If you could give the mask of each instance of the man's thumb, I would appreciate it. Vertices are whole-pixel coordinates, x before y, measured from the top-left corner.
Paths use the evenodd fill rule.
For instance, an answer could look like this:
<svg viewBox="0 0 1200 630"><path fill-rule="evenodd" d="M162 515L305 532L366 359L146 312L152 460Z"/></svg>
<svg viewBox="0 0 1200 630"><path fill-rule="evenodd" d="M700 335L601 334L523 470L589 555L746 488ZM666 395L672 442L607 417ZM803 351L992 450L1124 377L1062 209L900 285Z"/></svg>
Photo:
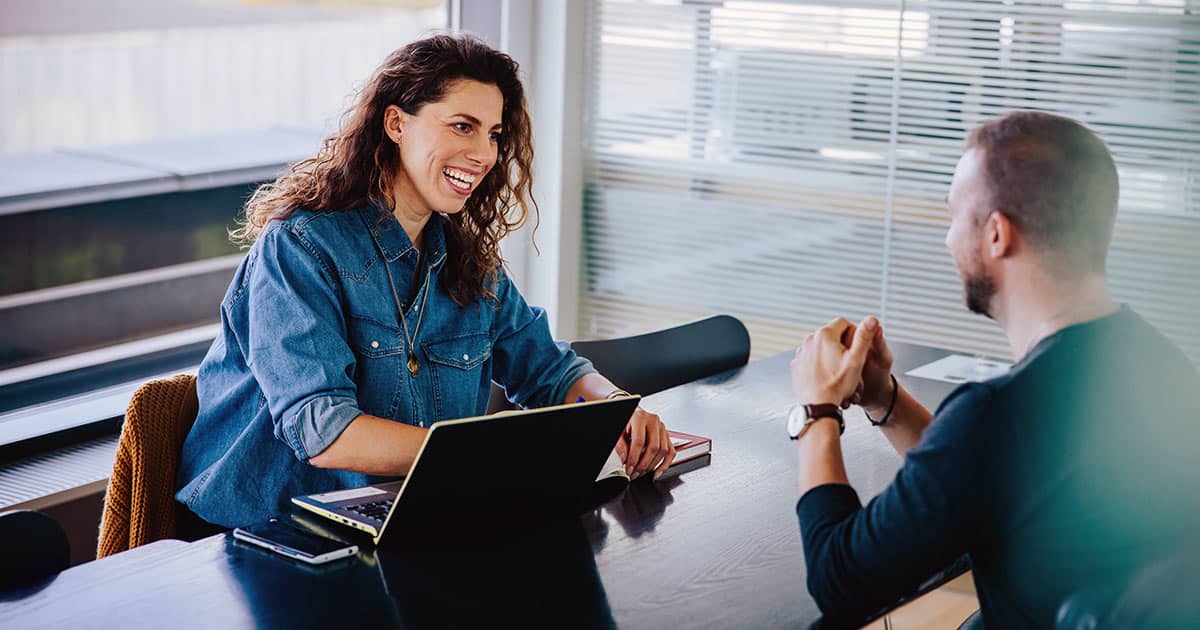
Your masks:
<svg viewBox="0 0 1200 630"><path fill-rule="evenodd" d="M853 362L853 366L856 370L860 370L865 363L868 354L879 326L879 322L875 316L867 316L860 324L857 328L850 347L848 353Z"/></svg>

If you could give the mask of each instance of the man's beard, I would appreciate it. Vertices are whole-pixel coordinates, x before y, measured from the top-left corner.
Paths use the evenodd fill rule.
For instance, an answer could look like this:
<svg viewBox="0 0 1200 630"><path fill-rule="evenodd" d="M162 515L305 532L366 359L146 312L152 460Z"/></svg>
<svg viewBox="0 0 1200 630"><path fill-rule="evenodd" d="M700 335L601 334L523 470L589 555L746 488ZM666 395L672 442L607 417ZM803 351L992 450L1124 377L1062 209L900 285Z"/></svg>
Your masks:
<svg viewBox="0 0 1200 630"><path fill-rule="evenodd" d="M982 273L969 273L965 275L964 284L964 294L966 306L971 312L984 315L991 318L990 307L992 299L996 292L995 284L990 277Z"/></svg>

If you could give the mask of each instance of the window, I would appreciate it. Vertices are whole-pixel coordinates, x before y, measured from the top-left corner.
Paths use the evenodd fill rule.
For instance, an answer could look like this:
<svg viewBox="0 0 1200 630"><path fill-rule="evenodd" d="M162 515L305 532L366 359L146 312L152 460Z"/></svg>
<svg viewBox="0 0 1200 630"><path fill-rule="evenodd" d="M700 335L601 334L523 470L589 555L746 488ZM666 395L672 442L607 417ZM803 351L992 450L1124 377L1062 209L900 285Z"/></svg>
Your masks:
<svg viewBox="0 0 1200 630"><path fill-rule="evenodd" d="M1010 352L996 324L963 309L960 279L942 242L949 220L943 201L966 135L977 123L1010 109L1043 109L1077 118L1105 137L1121 170L1122 198L1108 269L1116 299L1128 302L1200 363L1200 334L1193 322L1200 295L1200 59L1200 2L1193 0L1085 2L956 2L921 0L832 3L602 0L592 6L585 171L583 288L579 329L587 336L605 337L652 329L719 311L739 315L751 330L756 357L781 351L833 317L880 313L894 338L1000 357Z"/></svg>
<svg viewBox="0 0 1200 630"><path fill-rule="evenodd" d="M0 82L5 88L0 103L0 153L72 149L277 127L324 127L334 122L352 91L390 51L448 23L443 0L399 0L384 2L357 0L138 0L121 3L120 9L86 0L6 0L0 23Z"/></svg>
<svg viewBox="0 0 1200 630"><path fill-rule="evenodd" d="M85 0L12 0L0 10L0 275L0 412L118 382L122 375L99 367L189 348L186 363L194 365L217 331L219 302L243 253L227 236L247 197L259 183L273 179L288 163L313 155L358 86L390 51L449 23L445 0L362 1L140 0L121 4L120 10ZM40 387L36 383L82 372L71 387ZM122 373L127 381L144 377L142 373Z"/></svg>

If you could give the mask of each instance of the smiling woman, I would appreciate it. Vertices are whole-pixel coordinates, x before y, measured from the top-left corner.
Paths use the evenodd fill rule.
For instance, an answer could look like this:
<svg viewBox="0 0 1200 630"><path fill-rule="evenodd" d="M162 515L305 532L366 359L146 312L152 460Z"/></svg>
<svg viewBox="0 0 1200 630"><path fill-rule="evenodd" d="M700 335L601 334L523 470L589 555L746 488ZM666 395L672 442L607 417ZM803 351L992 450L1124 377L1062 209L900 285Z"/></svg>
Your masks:
<svg viewBox="0 0 1200 630"><path fill-rule="evenodd" d="M316 156L296 164L290 173L259 188L247 204L245 221L234 237L252 245L223 298L221 329L198 373L199 414L182 451L177 498L204 520L225 526L245 526L286 511L289 497L361 486L406 473L433 421L484 414L492 381L502 385L511 403L533 407L625 394L564 345L552 340L544 310L529 306L503 270L498 241L524 221L530 206L532 148L529 119L515 61L473 37L440 35L413 43L391 54L373 75ZM658 416L637 410L618 449L632 474L667 470L675 451Z"/></svg>
<svg viewBox="0 0 1200 630"><path fill-rule="evenodd" d="M442 279L460 306L490 291L486 279L500 271L499 240L523 223L532 204L531 187L532 144L524 94L513 59L470 37L438 36L412 43L388 56L358 95L355 103L345 112L340 130L327 139L318 155L295 165L291 173L259 189L247 205L245 224L233 234L240 242L251 243L272 219L285 219L299 209L346 209L370 205L395 212L410 239L421 230L432 209L446 216L450 262ZM447 182L448 193L433 194L447 176L446 167L480 179L463 187ZM507 130L505 142L501 142L501 128ZM481 118L490 119L484 129Z"/></svg>

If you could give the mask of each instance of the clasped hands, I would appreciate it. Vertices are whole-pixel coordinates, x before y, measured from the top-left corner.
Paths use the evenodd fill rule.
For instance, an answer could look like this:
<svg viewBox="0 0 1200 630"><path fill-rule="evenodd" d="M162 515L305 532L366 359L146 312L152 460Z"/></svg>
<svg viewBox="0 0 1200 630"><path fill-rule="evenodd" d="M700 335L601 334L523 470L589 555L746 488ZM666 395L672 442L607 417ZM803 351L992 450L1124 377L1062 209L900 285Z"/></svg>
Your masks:
<svg viewBox="0 0 1200 630"><path fill-rule="evenodd" d="M869 316L856 325L844 318L838 318L820 329L806 336L796 351L790 365L793 390L799 404L831 403L845 408L858 403L871 412L887 408L892 392L891 372L893 357L884 339L882 327L876 317Z"/></svg>
<svg viewBox="0 0 1200 630"><path fill-rule="evenodd" d="M885 341L882 328L877 318L869 316L856 325L842 317L806 336L790 363L793 389L799 404L834 403L846 408L853 404L860 404L870 412L886 408L892 395L890 378L893 356ZM639 408L635 412L616 448L632 479L652 471L656 478L669 468L676 452L665 427L658 416Z"/></svg>

